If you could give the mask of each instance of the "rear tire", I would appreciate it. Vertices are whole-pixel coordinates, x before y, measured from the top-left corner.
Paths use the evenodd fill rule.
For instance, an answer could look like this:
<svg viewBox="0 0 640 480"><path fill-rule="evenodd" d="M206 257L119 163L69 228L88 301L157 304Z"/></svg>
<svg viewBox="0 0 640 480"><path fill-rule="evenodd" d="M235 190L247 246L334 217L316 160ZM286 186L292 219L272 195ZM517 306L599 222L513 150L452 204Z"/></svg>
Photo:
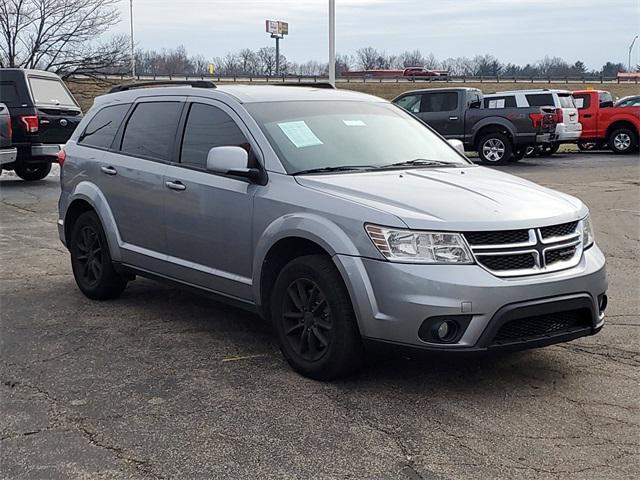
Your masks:
<svg viewBox="0 0 640 480"><path fill-rule="evenodd" d="M602 149L602 144L598 142L579 142L578 141L577 146L580 151L591 151L598 150Z"/></svg>
<svg viewBox="0 0 640 480"><path fill-rule="evenodd" d="M349 294L338 271L329 257L322 255L310 255L294 259L283 268L276 281L271 296L271 316L276 332L281 351L291 367L302 375L319 380L330 380L347 376L355 372L362 366L364 354L360 335Z"/></svg>
<svg viewBox="0 0 640 480"><path fill-rule="evenodd" d="M111 258L105 234L97 214L93 211L89 211L80 215L72 227L69 246L74 277L79 288L86 297L97 300L104 300L116 298L122 293L127 284L127 279L115 271Z"/></svg>
<svg viewBox="0 0 640 480"><path fill-rule="evenodd" d="M608 143L613 152L617 154L627 154L635 152L638 146L638 135L633 129L626 127L622 127L616 129L611 132L608 138Z"/></svg>
<svg viewBox="0 0 640 480"><path fill-rule="evenodd" d="M20 164L15 166L15 171L17 175L21 178L26 181L34 181L41 180L47 176L50 172L52 167L51 163L47 162L40 163Z"/></svg>
<svg viewBox="0 0 640 480"><path fill-rule="evenodd" d="M541 147L539 155L542 157L547 157L551 156L557 152L561 144L557 143L551 143L553 144L548 144Z"/></svg>
<svg viewBox="0 0 640 480"><path fill-rule="evenodd" d="M510 160L512 162L516 162L522 160L525 156L527 149L526 147L514 151L514 152Z"/></svg>
<svg viewBox="0 0 640 480"><path fill-rule="evenodd" d="M504 134L498 132L494 132L486 135L481 139L478 145L478 153L480 158L483 163L491 165L503 165L511 159L513 148L510 139Z"/></svg>

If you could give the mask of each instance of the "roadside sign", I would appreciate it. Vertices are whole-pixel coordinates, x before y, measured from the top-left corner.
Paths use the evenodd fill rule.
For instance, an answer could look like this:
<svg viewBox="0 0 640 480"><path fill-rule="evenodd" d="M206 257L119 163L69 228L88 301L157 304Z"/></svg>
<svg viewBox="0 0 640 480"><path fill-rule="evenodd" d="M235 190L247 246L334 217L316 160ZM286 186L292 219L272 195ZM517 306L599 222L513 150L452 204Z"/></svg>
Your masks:
<svg viewBox="0 0 640 480"><path fill-rule="evenodd" d="M277 35L281 36L288 35L288 22L275 21L271 20L266 20L265 24L266 28L266 32L272 35Z"/></svg>
<svg viewBox="0 0 640 480"><path fill-rule="evenodd" d="M214 73L214 64L212 63L211 62L208 66L208 70L210 75L213 75Z"/></svg>

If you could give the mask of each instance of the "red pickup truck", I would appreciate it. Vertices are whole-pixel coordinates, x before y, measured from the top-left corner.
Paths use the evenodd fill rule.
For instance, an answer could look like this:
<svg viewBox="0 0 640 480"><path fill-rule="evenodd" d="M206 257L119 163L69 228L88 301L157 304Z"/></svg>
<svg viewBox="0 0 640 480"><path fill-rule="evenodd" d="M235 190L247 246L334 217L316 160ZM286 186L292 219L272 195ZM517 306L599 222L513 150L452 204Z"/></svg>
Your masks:
<svg viewBox="0 0 640 480"><path fill-rule="evenodd" d="M605 143L615 153L624 154L637 152L640 127L640 107L614 107L612 95L608 91L595 90L573 91L574 102L579 111L579 120L582 125L582 134L578 143L579 147L584 150L604 147Z"/></svg>

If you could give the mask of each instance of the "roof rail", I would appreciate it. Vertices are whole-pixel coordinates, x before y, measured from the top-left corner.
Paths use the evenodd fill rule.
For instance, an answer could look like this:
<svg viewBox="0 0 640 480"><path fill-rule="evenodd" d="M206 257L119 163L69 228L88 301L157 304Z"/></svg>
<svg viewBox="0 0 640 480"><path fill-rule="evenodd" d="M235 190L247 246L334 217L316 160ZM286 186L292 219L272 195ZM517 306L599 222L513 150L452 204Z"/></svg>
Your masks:
<svg viewBox="0 0 640 480"><path fill-rule="evenodd" d="M154 86L167 86L188 85L197 88L216 88L216 85L212 82L208 80L166 80L162 81L158 80L159 81L150 81L144 82L123 84L112 87L108 92L111 93L126 91L138 88L142 88Z"/></svg>
<svg viewBox="0 0 640 480"><path fill-rule="evenodd" d="M337 89L334 85L329 82L285 82L281 83L270 83L270 85L279 86L293 86L308 87L326 89Z"/></svg>

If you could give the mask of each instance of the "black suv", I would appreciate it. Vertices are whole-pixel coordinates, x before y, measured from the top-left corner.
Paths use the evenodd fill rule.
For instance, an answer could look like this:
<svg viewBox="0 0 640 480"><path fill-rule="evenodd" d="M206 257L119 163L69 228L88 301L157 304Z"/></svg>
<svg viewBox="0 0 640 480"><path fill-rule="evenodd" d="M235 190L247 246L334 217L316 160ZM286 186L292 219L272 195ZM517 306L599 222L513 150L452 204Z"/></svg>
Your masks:
<svg viewBox="0 0 640 480"><path fill-rule="evenodd" d="M82 118L82 113L79 105L61 79L53 73L35 70L15 69L2 68L0 72L0 103L4 103L8 108L10 113L13 137L12 144L17 150L16 160L12 163L2 165L2 169L13 169L19 177L25 180L41 180L51 171L51 163L56 161L60 146L67 141Z"/></svg>

